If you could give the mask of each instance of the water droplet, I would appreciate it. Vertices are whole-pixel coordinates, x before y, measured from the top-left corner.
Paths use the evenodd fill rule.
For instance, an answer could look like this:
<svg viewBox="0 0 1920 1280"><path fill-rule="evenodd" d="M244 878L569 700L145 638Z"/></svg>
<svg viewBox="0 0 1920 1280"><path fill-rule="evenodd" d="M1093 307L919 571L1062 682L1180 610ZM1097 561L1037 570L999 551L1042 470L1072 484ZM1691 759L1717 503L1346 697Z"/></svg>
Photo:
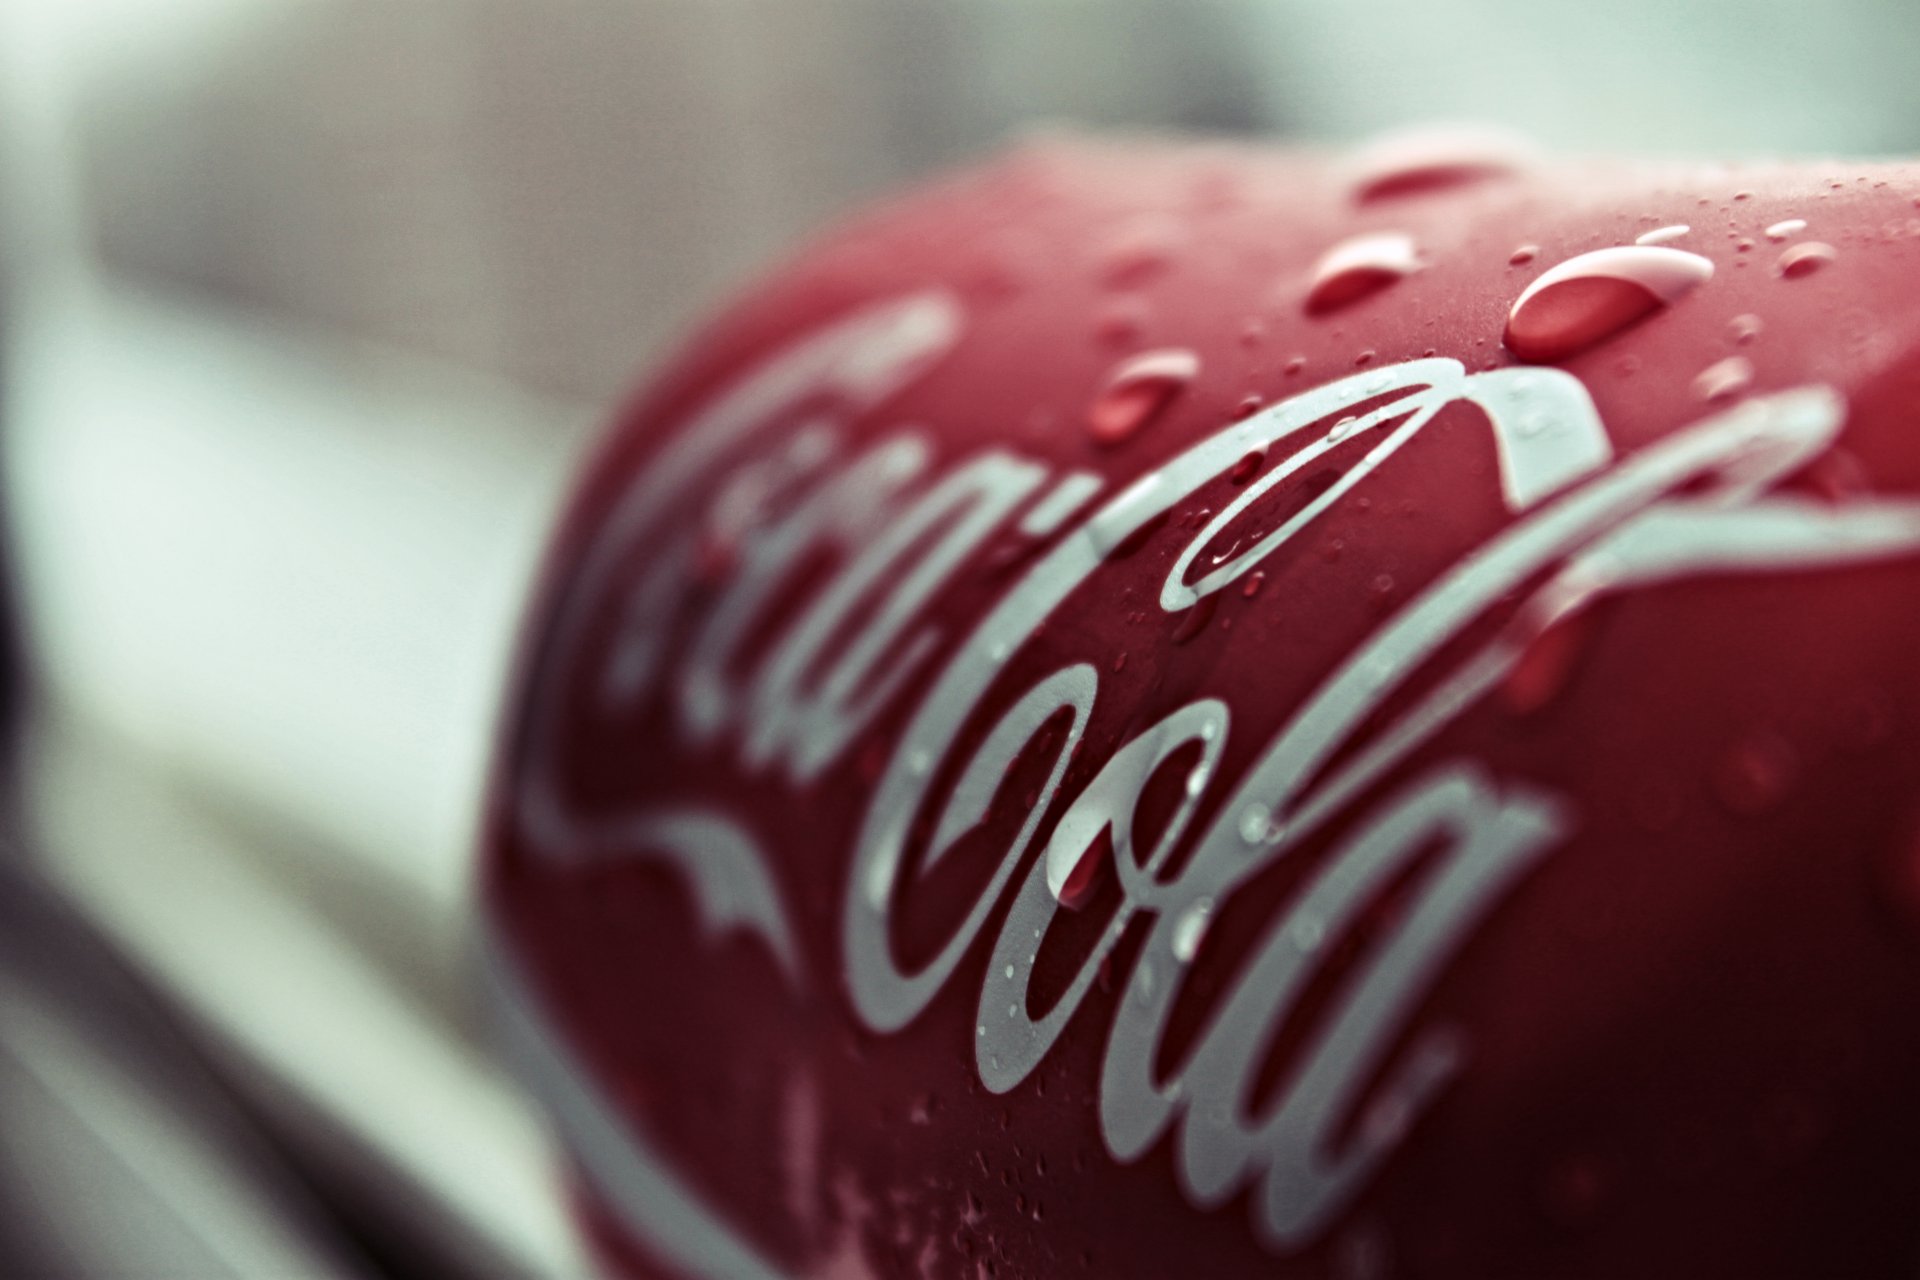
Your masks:
<svg viewBox="0 0 1920 1280"><path fill-rule="evenodd" d="M1733 341L1738 345L1748 345L1761 334L1764 328L1763 322L1759 316L1749 313L1736 316L1729 322L1729 330Z"/></svg>
<svg viewBox="0 0 1920 1280"><path fill-rule="evenodd" d="M1825 502L1838 505L1857 500L1870 491L1871 485L1865 469L1859 458L1849 450L1836 447L1829 449L1805 469L1804 476L1807 487Z"/></svg>
<svg viewBox="0 0 1920 1280"><path fill-rule="evenodd" d="M1218 605L1218 595L1210 594L1203 597L1183 611L1172 635L1174 644L1185 644L1204 632L1211 622Z"/></svg>
<svg viewBox="0 0 1920 1280"><path fill-rule="evenodd" d="M1549 704L1564 690L1580 656L1588 645L1594 623L1588 606L1606 590L1610 579L1603 570L1587 563L1568 567L1536 594L1513 624L1520 637L1521 652L1500 685L1501 702L1510 713L1521 716L1530 715Z"/></svg>
<svg viewBox="0 0 1920 1280"><path fill-rule="evenodd" d="M1264 571L1256 570L1248 575L1243 582L1241 592L1244 598L1251 598L1258 594L1264 584L1265 576Z"/></svg>
<svg viewBox="0 0 1920 1280"><path fill-rule="evenodd" d="M1250 349L1259 346L1265 337L1265 323L1258 317L1249 318L1243 325L1240 334L1240 342L1242 346Z"/></svg>
<svg viewBox="0 0 1920 1280"><path fill-rule="evenodd" d="M1288 926L1288 935L1295 948L1304 954L1311 953L1318 950L1324 941L1325 933L1325 924L1319 918L1311 915L1302 915L1292 921Z"/></svg>
<svg viewBox="0 0 1920 1280"><path fill-rule="evenodd" d="M1265 460L1264 450L1256 449L1244 455L1236 461L1228 473L1229 480L1237 485L1246 483L1260 468Z"/></svg>
<svg viewBox="0 0 1920 1280"><path fill-rule="evenodd" d="M1237 407L1235 415L1236 420L1243 419L1260 410L1264 405L1264 398L1258 393L1250 393L1242 399Z"/></svg>
<svg viewBox="0 0 1920 1280"><path fill-rule="evenodd" d="M1355 200L1362 203L1416 194L1491 178L1517 171L1529 161L1534 149L1522 135L1490 126L1457 124L1418 126L1385 134L1361 147L1354 155L1352 188Z"/></svg>
<svg viewBox="0 0 1920 1280"><path fill-rule="evenodd" d="M1120 444L1135 436L1187 387L1198 374L1199 359L1192 351L1181 349L1168 349L1145 353L1120 365L1090 406L1087 417L1088 431L1096 442L1108 446Z"/></svg>
<svg viewBox="0 0 1920 1280"><path fill-rule="evenodd" d="M1172 220L1162 216L1146 216L1127 223L1107 243L1100 257L1100 277L1103 284L1117 288L1138 285L1163 272L1175 259L1181 240L1180 227Z"/></svg>
<svg viewBox="0 0 1920 1280"><path fill-rule="evenodd" d="M1046 877L1049 890L1060 905L1070 910L1080 910L1092 898L1102 879L1108 861L1094 852L1102 846L1095 842L1075 851L1061 852L1061 846L1049 844L1047 855Z"/></svg>
<svg viewBox="0 0 1920 1280"><path fill-rule="evenodd" d="M1537 257L1540 250L1538 245L1529 243L1520 245L1513 250L1508 259L1509 265L1524 265L1532 261Z"/></svg>
<svg viewBox="0 0 1920 1280"><path fill-rule="evenodd" d="M1711 402L1718 402L1733 398L1750 387L1755 372L1750 361L1740 356L1730 356L1713 364L1697 375L1692 384L1692 390L1698 398Z"/></svg>
<svg viewBox="0 0 1920 1280"><path fill-rule="evenodd" d="M1502 704L1514 715L1530 715L1550 703L1566 685L1591 629L1590 614L1577 612L1540 630L1527 645L1502 682L1500 688Z"/></svg>
<svg viewBox="0 0 1920 1280"><path fill-rule="evenodd" d="M1777 242L1783 241L1805 230L1807 226L1806 219L1792 218L1777 222L1767 227L1764 233L1769 240Z"/></svg>
<svg viewBox="0 0 1920 1280"><path fill-rule="evenodd" d="M1793 784L1797 770L1797 761L1791 746L1777 734L1766 732L1752 735L1738 743L1722 758L1714 773L1714 789L1724 804L1735 813L1751 815L1770 809L1781 801Z"/></svg>
<svg viewBox="0 0 1920 1280"><path fill-rule="evenodd" d="M1210 923L1214 904L1212 897L1201 897L1182 910L1174 923L1171 946L1175 958L1184 964L1193 962Z"/></svg>
<svg viewBox="0 0 1920 1280"><path fill-rule="evenodd" d="M1283 375L1290 377L1297 375L1303 370L1306 364L1306 360L1304 356L1297 355L1290 358L1283 367Z"/></svg>
<svg viewBox="0 0 1920 1280"><path fill-rule="evenodd" d="M1241 813L1238 828L1240 834L1244 842L1250 845L1258 845L1267 841L1272 828L1272 811L1265 805L1255 803L1247 806Z"/></svg>
<svg viewBox="0 0 1920 1280"><path fill-rule="evenodd" d="M1837 259L1837 251L1830 245L1823 242L1811 241L1792 246L1781 253L1776 264L1776 271L1782 278L1795 279L1815 273Z"/></svg>
<svg viewBox="0 0 1920 1280"><path fill-rule="evenodd" d="M908 755L908 768L910 773L917 776L922 776L930 771L932 764L932 757L930 752L925 749L915 749Z"/></svg>
<svg viewBox="0 0 1920 1280"><path fill-rule="evenodd" d="M1681 238L1689 234L1692 228L1687 224L1674 224L1650 230L1636 237L1635 244L1642 246L1662 245Z"/></svg>
<svg viewBox="0 0 1920 1280"><path fill-rule="evenodd" d="M1210 779L1210 772L1205 764L1200 764L1190 771L1185 781L1184 787L1188 798L1197 797L1203 792Z"/></svg>
<svg viewBox="0 0 1920 1280"><path fill-rule="evenodd" d="M1570 357L1669 305L1713 275L1713 263L1698 254L1657 246L1631 246L1597 250L1562 262L1535 279L1520 295L1510 311L1504 335L1505 344L1519 358L1534 362L1553 362Z"/></svg>
<svg viewBox="0 0 1920 1280"><path fill-rule="evenodd" d="M1011 964L1007 964L1004 969L1004 977L1008 980L1012 980L1015 976L1016 972L1015 967Z"/></svg>
<svg viewBox="0 0 1920 1280"><path fill-rule="evenodd" d="M1139 1004L1151 1004L1156 984L1156 976L1150 960L1144 955L1137 963L1130 986L1133 997Z"/></svg>
<svg viewBox="0 0 1920 1280"><path fill-rule="evenodd" d="M1335 443L1345 438L1351 431L1358 419L1357 415L1348 415L1342 417L1330 426L1325 438L1330 443Z"/></svg>
<svg viewBox="0 0 1920 1280"><path fill-rule="evenodd" d="M1357 235L1333 247L1319 259L1311 271L1304 309L1310 314L1319 315L1353 304L1422 268L1411 236L1395 231Z"/></svg>
<svg viewBox="0 0 1920 1280"><path fill-rule="evenodd" d="M1148 308L1144 300L1133 295L1113 300L1103 307L1095 320L1094 333L1096 340L1106 347L1124 347L1136 341L1145 333L1148 319Z"/></svg>

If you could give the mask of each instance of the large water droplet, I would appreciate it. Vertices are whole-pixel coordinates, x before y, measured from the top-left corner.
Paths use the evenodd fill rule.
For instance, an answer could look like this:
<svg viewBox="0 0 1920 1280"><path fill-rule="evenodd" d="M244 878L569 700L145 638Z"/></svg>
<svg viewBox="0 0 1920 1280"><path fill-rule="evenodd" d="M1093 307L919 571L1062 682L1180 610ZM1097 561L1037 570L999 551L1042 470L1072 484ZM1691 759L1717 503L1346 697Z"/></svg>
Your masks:
<svg viewBox="0 0 1920 1280"><path fill-rule="evenodd" d="M1675 224L1650 230L1636 237L1635 244L1640 246L1661 245L1682 238L1691 232L1689 224Z"/></svg>
<svg viewBox="0 0 1920 1280"><path fill-rule="evenodd" d="M1582 653L1587 649L1594 626L1590 606L1610 585L1606 573L1595 566L1570 567L1538 593L1514 624L1524 648L1500 685L1501 702L1514 715L1530 715L1553 701L1567 685Z"/></svg>
<svg viewBox="0 0 1920 1280"><path fill-rule="evenodd" d="M1365 202L1416 194L1515 172L1530 161L1534 148L1522 135L1490 126L1455 124L1418 126L1385 134L1360 148L1354 155L1352 187L1356 201Z"/></svg>
<svg viewBox="0 0 1920 1280"><path fill-rule="evenodd" d="M1728 400L1745 391L1753 381L1754 369L1750 361L1740 356L1731 356L1714 363L1697 375L1692 384L1693 393L1701 399L1711 402Z"/></svg>
<svg viewBox="0 0 1920 1280"><path fill-rule="evenodd" d="M1781 253L1776 264L1777 273L1784 278L1793 279L1803 277L1817 272L1837 259L1837 251L1830 245L1823 242L1811 241L1792 246Z"/></svg>
<svg viewBox="0 0 1920 1280"><path fill-rule="evenodd" d="M1305 305L1306 312L1317 315L1348 306L1419 270L1422 266L1411 236L1396 232L1378 232L1353 237L1329 249L1311 269Z"/></svg>
<svg viewBox="0 0 1920 1280"><path fill-rule="evenodd" d="M1214 903L1211 897L1202 897L1185 908L1175 920L1171 946L1174 956L1183 963L1190 963L1195 957L1211 921Z"/></svg>
<svg viewBox="0 0 1920 1280"><path fill-rule="evenodd" d="M1805 219L1791 218L1774 223L1765 229L1765 235L1770 241L1781 242L1806 229L1807 223Z"/></svg>
<svg viewBox="0 0 1920 1280"><path fill-rule="evenodd" d="M1193 351L1182 349L1164 349L1143 354L1121 364L1089 407L1087 421L1089 433L1098 444L1113 446L1129 440L1153 420L1197 376L1200 361Z"/></svg>
<svg viewBox="0 0 1920 1280"><path fill-rule="evenodd" d="M1523 291L1510 310L1503 341L1522 360L1546 363L1565 359L1664 308L1712 276L1713 263L1698 254L1657 246L1625 246L1599 250L1577 256L1546 271Z"/></svg>
<svg viewBox="0 0 1920 1280"><path fill-rule="evenodd" d="M1078 910L1086 905L1101 883L1108 861L1102 854L1107 846L1100 841L1092 841L1076 850L1057 844L1050 844L1047 851L1046 872L1047 887L1058 903L1071 910Z"/></svg>

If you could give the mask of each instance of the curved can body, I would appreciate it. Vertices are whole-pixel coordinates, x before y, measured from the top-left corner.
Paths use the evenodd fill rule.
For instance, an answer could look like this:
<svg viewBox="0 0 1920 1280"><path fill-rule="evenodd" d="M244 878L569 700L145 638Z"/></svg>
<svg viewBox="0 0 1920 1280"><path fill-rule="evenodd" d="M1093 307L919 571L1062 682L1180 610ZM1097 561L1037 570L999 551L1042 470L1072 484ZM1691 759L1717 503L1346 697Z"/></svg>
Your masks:
<svg viewBox="0 0 1920 1280"><path fill-rule="evenodd" d="M1920 168L1563 166L1471 147L1331 158L1209 145L1043 143L886 207L813 246L710 325L621 416L583 475L554 543L504 727L483 857L489 964L515 1059L551 1107L575 1165L582 1217L612 1265L639 1276L1907 1277L1920 1254L1920 732Z"/></svg>

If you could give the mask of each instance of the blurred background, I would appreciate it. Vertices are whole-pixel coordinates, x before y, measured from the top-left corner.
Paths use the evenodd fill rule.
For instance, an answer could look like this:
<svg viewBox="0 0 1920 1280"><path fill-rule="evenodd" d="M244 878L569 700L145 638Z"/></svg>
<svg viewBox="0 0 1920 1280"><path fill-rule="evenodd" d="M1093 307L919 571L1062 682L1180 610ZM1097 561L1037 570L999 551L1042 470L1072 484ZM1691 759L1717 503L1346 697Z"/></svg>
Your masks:
<svg viewBox="0 0 1920 1280"><path fill-rule="evenodd" d="M1920 6L1909 0L1617 0L1605 5L1492 0L0 0L0 475L4 475L6 819L0 834L0 1275L576 1275L579 1270L540 1126L495 1062L469 978L469 847L504 665L543 532L601 412L695 316L799 236L861 200L1039 127L1175 130L1336 143L1426 119L1471 119L1518 126L1552 149L1840 154L1920 152Z"/></svg>

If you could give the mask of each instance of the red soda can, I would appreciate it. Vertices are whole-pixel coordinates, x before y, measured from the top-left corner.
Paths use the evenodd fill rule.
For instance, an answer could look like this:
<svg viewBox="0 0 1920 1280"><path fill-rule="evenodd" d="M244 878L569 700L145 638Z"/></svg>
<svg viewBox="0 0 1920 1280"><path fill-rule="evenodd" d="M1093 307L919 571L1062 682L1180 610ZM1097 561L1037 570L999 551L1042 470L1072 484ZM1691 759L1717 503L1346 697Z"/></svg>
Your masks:
<svg viewBox="0 0 1920 1280"><path fill-rule="evenodd" d="M1431 139L1343 157L1224 145L1044 142L880 208L813 245L713 321L622 413L582 475L553 541L501 734L482 868L490 976L513 1057L550 1109L574 1166L582 1218L611 1270L645 1276L1173 1277L1912 1277L1920 1249L1920 705L1920 169L1903 165L1585 165Z"/></svg>

